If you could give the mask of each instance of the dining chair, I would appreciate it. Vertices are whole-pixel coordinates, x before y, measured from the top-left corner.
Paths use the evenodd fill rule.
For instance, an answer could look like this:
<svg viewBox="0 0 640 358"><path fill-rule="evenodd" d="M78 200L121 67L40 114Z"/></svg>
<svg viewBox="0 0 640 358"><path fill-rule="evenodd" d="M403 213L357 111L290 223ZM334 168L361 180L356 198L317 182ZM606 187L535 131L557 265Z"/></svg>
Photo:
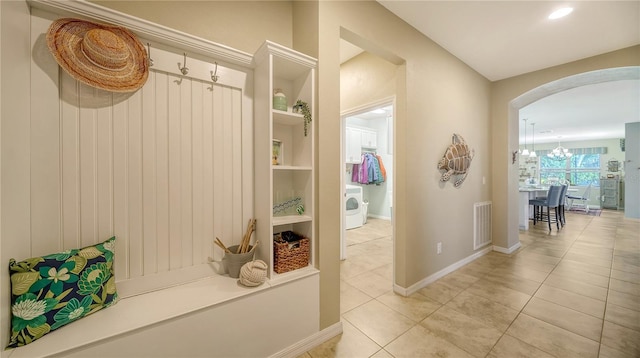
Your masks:
<svg viewBox="0 0 640 358"><path fill-rule="evenodd" d="M562 189L560 193L559 202L559 210L560 222L563 227L566 223L565 209L567 198L567 193L569 185L568 183L562 185Z"/></svg>
<svg viewBox="0 0 640 358"><path fill-rule="evenodd" d="M572 210L573 206L576 205L583 208L586 213L590 212L589 211L589 206L588 202L590 197L591 187L592 189L592 183L589 183L589 184L585 189L582 195L581 196L569 195L566 196L569 201L570 199L569 203L568 210ZM575 204L574 205L574 201L578 201L581 203Z"/></svg>
<svg viewBox="0 0 640 358"><path fill-rule="evenodd" d="M558 230L560 230L560 216L559 209L561 198L561 194L565 186L553 185L549 187L547 195L545 199L530 199L529 204L533 206L533 222L534 226L538 221L544 221L548 223L549 231L550 233L552 229L550 223L555 222ZM550 213L552 208L554 209L554 217L553 219ZM544 207L546 207L546 213L544 213Z"/></svg>

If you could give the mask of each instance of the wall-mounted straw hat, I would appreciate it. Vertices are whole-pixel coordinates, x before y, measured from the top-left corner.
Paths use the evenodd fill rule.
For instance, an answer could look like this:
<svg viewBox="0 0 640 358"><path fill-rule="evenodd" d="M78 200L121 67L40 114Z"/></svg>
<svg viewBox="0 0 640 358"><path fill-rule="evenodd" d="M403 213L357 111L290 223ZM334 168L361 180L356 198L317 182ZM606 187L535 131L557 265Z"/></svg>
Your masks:
<svg viewBox="0 0 640 358"><path fill-rule="evenodd" d="M132 92L143 86L148 76L148 65L147 54L142 44L132 32L125 28L114 26L109 26L71 18L63 18L53 22L49 28L46 38L49 49L60 66L75 79L91 86L115 92Z"/></svg>

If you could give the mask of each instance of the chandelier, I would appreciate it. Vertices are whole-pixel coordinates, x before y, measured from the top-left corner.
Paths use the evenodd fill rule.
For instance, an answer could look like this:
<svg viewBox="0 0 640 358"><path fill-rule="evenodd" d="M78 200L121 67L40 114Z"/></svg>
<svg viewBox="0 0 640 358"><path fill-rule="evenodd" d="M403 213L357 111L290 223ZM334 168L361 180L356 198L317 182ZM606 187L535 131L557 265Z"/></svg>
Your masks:
<svg viewBox="0 0 640 358"><path fill-rule="evenodd" d="M571 157L573 154L569 152L569 150L560 145L560 141L558 141L558 146L549 153L547 155L549 158L560 161L564 160Z"/></svg>

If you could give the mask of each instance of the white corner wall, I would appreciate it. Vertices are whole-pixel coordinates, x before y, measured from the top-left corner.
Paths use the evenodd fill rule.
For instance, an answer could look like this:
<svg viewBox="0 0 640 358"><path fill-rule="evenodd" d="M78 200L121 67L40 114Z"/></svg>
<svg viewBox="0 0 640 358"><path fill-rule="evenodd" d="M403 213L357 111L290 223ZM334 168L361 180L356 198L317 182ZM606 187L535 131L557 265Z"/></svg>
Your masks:
<svg viewBox="0 0 640 358"><path fill-rule="evenodd" d="M638 219L640 216L640 122L625 123L625 155L624 162L625 168L625 217Z"/></svg>

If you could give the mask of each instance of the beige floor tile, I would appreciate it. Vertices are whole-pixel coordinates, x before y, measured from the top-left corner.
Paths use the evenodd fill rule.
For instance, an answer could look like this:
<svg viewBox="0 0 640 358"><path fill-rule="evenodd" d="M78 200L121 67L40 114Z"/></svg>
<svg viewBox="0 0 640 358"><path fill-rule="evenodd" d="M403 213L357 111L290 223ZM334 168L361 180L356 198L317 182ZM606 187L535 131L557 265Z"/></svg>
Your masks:
<svg viewBox="0 0 640 358"><path fill-rule="evenodd" d="M516 338L506 334L502 336L502 337L487 356L487 358L553 358L553 356Z"/></svg>
<svg viewBox="0 0 640 358"><path fill-rule="evenodd" d="M357 288L368 295L375 298L385 293L392 291L393 287L391 281L390 281L384 277L372 272L366 272L359 275L345 279L346 282L353 286Z"/></svg>
<svg viewBox="0 0 640 358"><path fill-rule="evenodd" d="M343 333L329 340L307 352L312 358L322 358L343 357L348 358L369 357L382 348L348 322L342 319L343 329Z"/></svg>
<svg viewBox="0 0 640 358"><path fill-rule="evenodd" d="M609 284L609 277L604 276L573 269L573 268L560 267L556 267L553 272L549 275L549 279L557 276L597 286L605 288L608 288Z"/></svg>
<svg viewBox="0 0 640 358"><path fill-rule="evenodd" d="M597 358L637 358L637 356L636 356L616 350L610 347L601 344L600 349L599 357Z"/></svg>
<svg viewBox="0 0 640 358"><path fill-rule="evenodd" d="M418 293L415 293L407 297L402 296L393 292L389 292L377 298L377 300L395 311L400 313L415 322L421 321L441 307L442 304L432 300Z"/></svg>
<svg viewBox="0 0 640 358"><path fill-rule="evenodd" d="M568 253L580 255L582 256L595 258L609 261L612 260L614 250L610 248L595 248L597 247L589 248L577 246L572 246L568 251Z"/></svg>
<svg viewBox="0 0 640 358"><path fill-rule="evenodd" d="M577 250L589 250L593 249L600 250L608 250L608 252L612 254L615 245L613 245L611 240L604 241L600 241L595 242L585 241L579 239L574 242L571 248Z"/></svg>
<svg viewBox="0 0 640 358"><path fill-rule="evenodd" d="M342 314L367 302L373 299L372 297L366 294L360 290L347 283L343 280L341 280L340 293L340 310L341 314Z"/></svg>
<svg viewBox="0 0 640 358"><path fill-rule="evenodd" d="M603 333L601 343L616 350L633 356L634 357L640 357L640 331L636 331L605 320L603 327Z"/></svg>
<svg viewBox="0 0 640 358"><path fill-rule="evenodd" d="M530 299L531 296L507 287L493 281L485 280L480 280L466 290L468 292L477 295L519 311L523 308Z"/></svg>
<svg viewBox="0 0 640 358"><path fill-rule="evenodd" d="M633 310L640 311L640 297L626 293L620 292L613 290L609 290L607 302L613 304Z"/></svg>
<svg viewBox="0 0 640 358"><path fill-rule="evenodd" d="M521 252L517 255L520 260L526 261L530 261L540 263L556 265L561 259L560 257L544 255L538 252L530 251L529 252L527 248Z"/></svg>
<svg viewBox="0 0 640 358"><path fill-rule="evenodd" d="M528 258L525 256L520 256L519 254L514 256L510 259L504 262L501 267L509 267L510 265L514 265L523 266L528 268L533 269L547 273L549 273L556 267L557 263L553 263L541 262L537 260Z"/></svg>
<svg viewBox="0 0 640 358"><path fill-rule="evenodd" d="M497 274L512 274L530 280L538 282L543 282L546 278L548 276L549 272L535 270L524 265L510 265L512 266L498 268L492 271L492 273Z"/></svg>
<svg viewBox="0 0 640 358"><path fill-rule="evenodd" d="M543 283L554 287L563 289L586 296L603 301L605 302L608 290L605 288L584 283L578 280L574 280L563 277L556 275L551 276Z"/></svg>
<svg viewBox="0 0 640 358"><path fill-rule="evenodd" d="M637 296L640 296L640 284L637 284L612 278L611 277L609 289Z"/></svg>
<svg viewBox="0 0 640 358"><path fill-rule="evenodd" d="M570 268L579 271L588 273L595 274L602 276L609 277L611 273L611 269L607 267L604 267L576 261L563 260L558 264L557 268Z"/></svg>
<svg viewBox="0 0 640 358"><path fill-rule="evenodd" d="M486 279L512 289L529 295L533 295L537 290L542 283L531 280L526 279L512 274L498 273L491 272L491 273L484 277Z"/></svg>
<svg viewBox="0 0 640 358"><path fill-rule="evenodd" d="M624 271L637 274L640 273L640 268L638 265L634 265L628 264L622 261L614 261L612 265L612 269L621 270L619 271Z"/></svg>
<svg viewBox="0 0 640 358"><path fill-rule="evenodd" d="M362 262L358 262L352 259L348 259L340 262L340 279L346 279L368 272L377 267L371 267Z"/></svg>
<svg viewBox="0 0 640 358"><path fill-rule="evenodd" d="M538 246L540 247L531 247L527 248L528 252L551 257L560 258L565 255L566 250L565 249L561 249L546 247L542 247Z"/></svg>
<svg viewBox="0 0 640 358"><path fill-rule="evenodd" d="M415 325L415 322L375 300L373 300L350 311L344 314L343 317L380 346L384 346Z"/></svg>
<svg viewBox="0 0 640 358"><path fill-rule="evenodd" d="M457 270L459 272L467 275L472 276L479 278L483 278L487 274L494 269L492 265L485 264L480 262L475 261Z"/></svg>
<svg viewBox="0 0 640 358"><path fill-rule="evenodd" d="M598 258L582 254L568 252L563 259L567 260L574 261L585 263L589 263L595 265L601 266L609 269L612 265L612 258L607 259L603 258Z"/></svg>
<svg viewBox="0 0 640 358"><path fill-rule="evenodd" d="M564 307L548 301L534 297L525 307L522 312L530 316L590 339L599 342L602 328L602 319L576 311L570 308Z"/></svg>
<svg viewBox="0 0 640 358"><path fill-rule="evenodd" d="M501 332L505 331L518 314L518 311L485 298L464 291L449 302L446 306L457 311L497 329Z"/></svg>
<svg viewBox="0 0 640 358"><path fill-rule="evenodd" d="M480 358L486 355L501 336L503 333L498 330L457 311L450 309L445 306L434 313L420 323L424 327L433 335L444 339L452 343L461 348L470 354Z"/></svg>
<svg viewBox="0 0 640 358"><path fill-rule="evenodd" d="M467 358L473 356L467 353L453 344L443 339L429 333L427 329L419 325L416 325L408 331L389 344L385 348L393 357L400 358L417 358L444 357Z"/></svg>
<svg viewBox="0 0 640 358"><path fill-rule="evenodd" d="M534 296L545 300L595 317L600 319L604 319L605 301L595 299L569 291L543 284Z"/></svg>
<svg viewBox="0 0 640 358"><path fill-rule="evenodd" d="M389 264L384 265L372 270L372 272L379 275L392 282L394 281L393 275L394 271L393 267L393 263L389 263Z"/></svg>
<svg viewBox="0 0 640 358"><path fill-rule="evenodd" d="M463 291L463 288L455 287L448 284L439 280L419 290L418 293L419 293L433 300L442 304L445 304L458 294Z"/></svg>
<svg viewBox="0 0 640 358"><path fill-rule="evenodd" d="M605 320L640 332L640 311L638 311L627 308L613 304L608 302L605 315Z"/></svg>
<svg viewBox="0 0 640 358"><path fill-rule="evenodd" d="M371 358L394 358L392 355L385 350L383 349L381 349L373 355L372 354Z"/></svg>
<svg viewBox="0 0 640 358"><path fill-rule="evenodd" d="M628 254L630 252L625 250L620 252L620 255L618 255L618 250L614 256L614 262L624 264L624 265L640 267L640 256L636 256Z"/></svg>
<svg viewBox="0 0 640 358"><path fill-rule="evenodd" d="M507 334L511 335L537 348L557 357L564 357L568 358L573 357L581 358L590 357L597 357L599 348L599 344L597 342L532 317L525 314L520 314L509 328Z"/></svg>
<svg viewBox="0 0 640 358"><path fill-rule="evenodd" d="M611 272L611 277L619 280L633 283L638 284L640 284L640 270L636 273L626 271L622 271L614 269L612 269Z"/></svg>

